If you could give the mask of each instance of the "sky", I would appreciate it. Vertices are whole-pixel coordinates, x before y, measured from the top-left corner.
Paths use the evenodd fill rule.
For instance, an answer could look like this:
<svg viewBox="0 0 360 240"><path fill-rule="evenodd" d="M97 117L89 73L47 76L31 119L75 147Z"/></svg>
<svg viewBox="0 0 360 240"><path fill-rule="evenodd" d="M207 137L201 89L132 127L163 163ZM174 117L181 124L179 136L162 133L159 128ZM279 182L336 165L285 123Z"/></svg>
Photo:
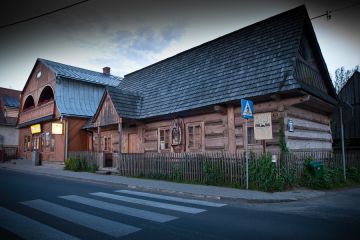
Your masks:
<svg viewBox="0 0 360 240"><path fill-rule="evenodd" d="M331 76L333 76L336 69L342 66L350 70L360 63L360 0L352 1L344 0L340 1L254 0L250 1L232 0L215 1L211 0L154 1L138 0L92 0L62 11L26 22L0 29L0 87L22 90L38 57L100 72L104 66L110 66L112 74L121 76L223 35L303 4L306 6L310 17L314 17L325 13L326 10L332 10L354 5L356 6L333 12L330 21L325 17L314 19L312 23L324 58ZM80 0L66 0L56 1L34 0L30 1L20 0L13 0L0 8L0 26L32 17L78 2Z"/></svg>

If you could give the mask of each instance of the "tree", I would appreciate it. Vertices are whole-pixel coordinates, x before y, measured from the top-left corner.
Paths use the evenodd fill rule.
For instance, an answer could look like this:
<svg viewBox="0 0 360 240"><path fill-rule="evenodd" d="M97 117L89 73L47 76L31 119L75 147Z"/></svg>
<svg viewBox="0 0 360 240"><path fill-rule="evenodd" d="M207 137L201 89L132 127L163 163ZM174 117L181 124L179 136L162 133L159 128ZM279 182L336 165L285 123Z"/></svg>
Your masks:
<svg viewBox="0 0 360 240"><path fill-rule="evenodd" d="M346 83L348 79L352 76L355 71L359 71L360 73L360 66L358 65L357 65L351 70L347 70L343 67L336 69L335 74L335 79L333 80L335 89L338 94L342 88Z"/></svg>

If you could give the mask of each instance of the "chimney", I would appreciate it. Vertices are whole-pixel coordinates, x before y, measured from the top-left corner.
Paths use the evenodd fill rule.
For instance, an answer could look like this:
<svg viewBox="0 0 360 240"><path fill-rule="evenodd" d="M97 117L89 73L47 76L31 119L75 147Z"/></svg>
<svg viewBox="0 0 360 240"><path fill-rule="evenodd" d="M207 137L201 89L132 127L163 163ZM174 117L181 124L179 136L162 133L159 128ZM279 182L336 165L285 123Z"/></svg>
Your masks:
<svg viewBox="0 0 360 240"><path fill-rule="evenodd" d="M103 70L103 74L110 75L110 72L111 68L109 67L104 67Z"/></svg>

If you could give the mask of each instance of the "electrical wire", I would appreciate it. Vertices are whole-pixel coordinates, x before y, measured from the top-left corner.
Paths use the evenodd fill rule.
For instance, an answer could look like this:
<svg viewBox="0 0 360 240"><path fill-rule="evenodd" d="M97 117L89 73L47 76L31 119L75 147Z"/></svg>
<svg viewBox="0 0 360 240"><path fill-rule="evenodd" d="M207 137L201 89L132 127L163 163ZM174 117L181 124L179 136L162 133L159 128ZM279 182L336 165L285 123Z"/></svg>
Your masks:
<svg viewBox="0 0 360 240"><path fill-rule="evenodd" d="M330 18L331 20L331 13L337 12L345 10L349 8L355 7L360 5L360 2L356 3L354 3L354 4L339 8L333 10L327 11L325 13L311 18L311 20L325 16L327 16L328 21Z"/></svg>
<svg viewBox="0 0 360 240"><path fill-rule="evenodd" d="M9 27L26 22L31 21L38 18L55 13L63 10L68 9L77 5L83 4L84 3L89 1L91 0L84 0L82 1L76 2L76 3L65 6L58 9L47 12L42 14L25 19L17 21L12 23L1 25L0 24L0 29Z"/></svg>

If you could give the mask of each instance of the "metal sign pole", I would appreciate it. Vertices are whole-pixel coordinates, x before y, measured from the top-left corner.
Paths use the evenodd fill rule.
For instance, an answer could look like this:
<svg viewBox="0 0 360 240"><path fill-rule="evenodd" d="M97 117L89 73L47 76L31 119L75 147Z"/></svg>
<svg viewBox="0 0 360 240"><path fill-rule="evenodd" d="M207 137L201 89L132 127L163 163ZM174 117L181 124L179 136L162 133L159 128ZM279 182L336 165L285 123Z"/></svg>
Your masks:
<svg viewBox="0 0 360 240"><path fill-rule="evenodd" d="M343 169L343 174L345 182L346 180L346 168L345 157L344 140L344 136L343 121L342 110L342 106L340 106L340 114L341 130L341 136L342 152Z"/></svg>
<svg viewBox="0 0 360 240"><path fill-rule="evenodd" d="M245 129L246 135L246 189L248 189L249 182L249 178L248 163L249 159L248 148L248 119L246 119Z"/></svg>

